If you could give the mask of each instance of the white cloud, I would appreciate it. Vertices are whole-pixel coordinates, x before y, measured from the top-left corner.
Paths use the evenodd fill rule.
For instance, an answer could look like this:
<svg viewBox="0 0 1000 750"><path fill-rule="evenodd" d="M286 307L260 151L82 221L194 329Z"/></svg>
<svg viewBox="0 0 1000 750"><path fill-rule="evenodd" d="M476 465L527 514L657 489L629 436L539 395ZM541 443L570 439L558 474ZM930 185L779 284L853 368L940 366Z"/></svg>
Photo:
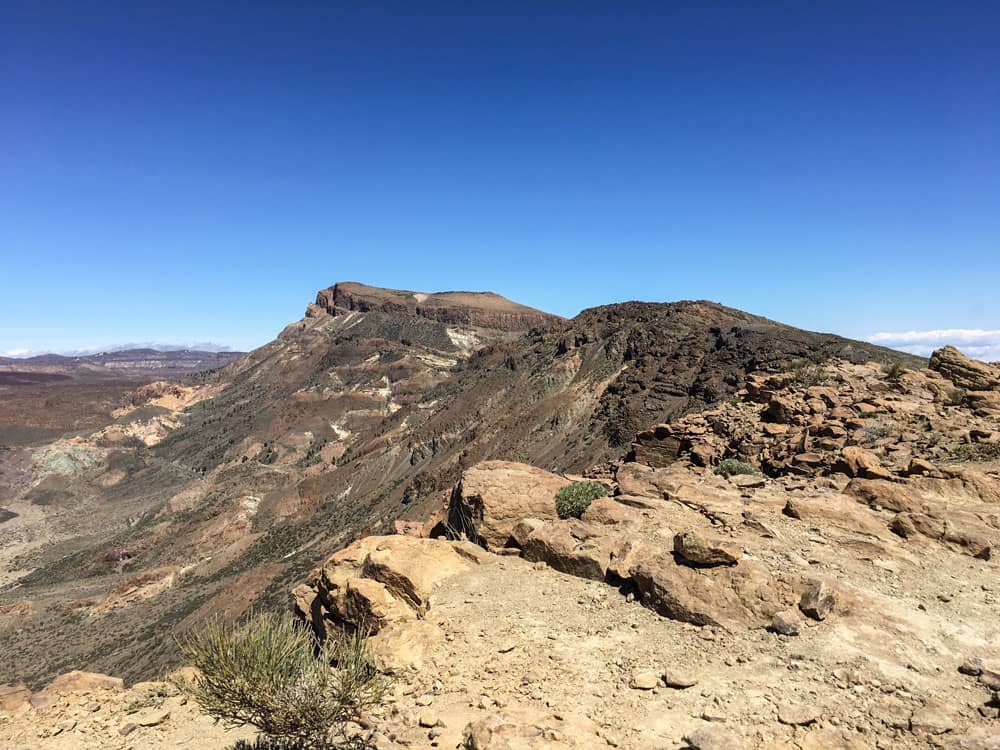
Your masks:
<svg viewBox="0 0 1000 750"><path fill-rule="evenodd" d="M959 348L963 353L972 358L987 361L1000 361L1000 330L968 329L935 329L937 330L894 332L878 332L867 337L867 341L921 356L929 356L933 350L949 345Z"/></svg>

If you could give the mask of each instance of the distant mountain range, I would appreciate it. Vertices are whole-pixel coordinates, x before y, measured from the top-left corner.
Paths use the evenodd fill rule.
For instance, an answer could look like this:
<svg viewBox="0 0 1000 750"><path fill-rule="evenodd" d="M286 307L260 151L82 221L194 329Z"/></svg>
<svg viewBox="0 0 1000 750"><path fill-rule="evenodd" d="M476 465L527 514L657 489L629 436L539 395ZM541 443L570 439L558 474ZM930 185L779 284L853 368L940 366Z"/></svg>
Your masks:
<svg viewBox="0 0 1000 750"><path fill-rule="evenodd" d="M242 352L139 348L80 355L44 354L27 357L0 357L0 383L10 384L27 383L65 381L93 382L112 379L127 379L174 378L220 367L242 356Z"/></svg>

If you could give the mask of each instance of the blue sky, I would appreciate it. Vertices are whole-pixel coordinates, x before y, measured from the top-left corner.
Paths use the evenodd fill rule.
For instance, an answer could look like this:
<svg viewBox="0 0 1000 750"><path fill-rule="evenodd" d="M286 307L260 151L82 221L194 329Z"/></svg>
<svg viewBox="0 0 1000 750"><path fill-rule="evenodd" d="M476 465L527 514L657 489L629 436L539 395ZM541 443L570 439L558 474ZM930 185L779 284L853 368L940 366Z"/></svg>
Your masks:
<svg viewBox="0 0 1000 750"><path fill-rule="evenodd" d="M567 2L479 3L199 2L7 0L0 10L0 351L80 349L133 341L212 341L243 349L265 342L302 312L317 290L341 279L416 290L487 289L565 316L597 304L626 300L712 299L802 327L859 337L907 331L910 348L953 339L1000 360L1000 44L1000 4L988 2Z"/></svg>

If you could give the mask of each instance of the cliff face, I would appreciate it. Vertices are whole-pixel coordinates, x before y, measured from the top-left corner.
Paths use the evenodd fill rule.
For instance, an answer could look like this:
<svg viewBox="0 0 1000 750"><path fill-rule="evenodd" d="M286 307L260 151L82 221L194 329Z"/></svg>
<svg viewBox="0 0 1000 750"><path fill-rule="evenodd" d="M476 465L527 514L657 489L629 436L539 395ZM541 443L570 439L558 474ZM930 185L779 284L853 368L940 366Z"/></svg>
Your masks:
<svg viewBox="0 0 1000 750"><path fill-rule="evenodd" d="M523 332L535 328L546 327L558 322L562 318L514 302L490 292L457 292L427 293L377 288L353 282L341 282L319 292L315 304L331 315L339 315L351 312L377 312L395 315L420 317L449 325L475 327L510 332Z"/></svg>

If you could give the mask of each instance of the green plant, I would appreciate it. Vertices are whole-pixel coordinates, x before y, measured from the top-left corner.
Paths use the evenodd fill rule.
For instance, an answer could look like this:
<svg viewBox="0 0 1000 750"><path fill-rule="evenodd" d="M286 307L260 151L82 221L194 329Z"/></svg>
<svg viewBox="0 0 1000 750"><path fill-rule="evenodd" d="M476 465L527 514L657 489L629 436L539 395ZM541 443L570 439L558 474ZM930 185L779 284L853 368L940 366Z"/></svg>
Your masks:
<svg viewBox="0 0 1000 750"><path fill-rule="evenodd" d="M888 380L892 382L898 382L903 374L907 369L898 359L889 363L883 363L882 370Z"/></svg>
<svg viewBox="0 0 1000 750"><path fill-rule="evenodd" d="M818 385L822 383L826 380L826 375L822 366L806 358L799 358L791 361L791 374L795 382L802 386L807 387Z"/></svg>
<svg viewBox="0 0 1000 750"><path fill-rule="evenodd" d="M964 404L966 399L966 391L961 388L950 388L945 391L945 403L952 406L960 406Z"/></svg>
<svg viewBox="0 0 1000 750"><path fill-rule="evenodd" d="M599 482L593 481L576 481L558 490L555 496L555 505L558 516L564 519L573 517L579 518L595 499L609 495L608 488Z"/></svg>
<svg viewBox="0 0 1000 750"><path fill-rule="evenodd" d="M728 458L723 460L714 468L714 473L727 478L733 475L756 475L758 472L750 466L736 459Z"/></svg>
<svg viewBox="0 0 1000 750"><path fill-rule="evenodd" d="M954 453L956 459L963 461L988 461L1000 459L1000 443L995 442L991 443L983 443L961 444L955 448Z"/></svg>
<svg viewBox="0 0 1000 750"><path fill-rule="evenodd" d="M199 672L191 682L179 681L176 685L192 696L206 713L231 726L253 725L278 743L316 750L341 747L336 738L346 739L346 725L383 701L387 685L372 665L363 631L331 640L318 647L310 630L287 614L256 614L240 625L212 624L200 633L178 641L181 652Z"/></svg>

